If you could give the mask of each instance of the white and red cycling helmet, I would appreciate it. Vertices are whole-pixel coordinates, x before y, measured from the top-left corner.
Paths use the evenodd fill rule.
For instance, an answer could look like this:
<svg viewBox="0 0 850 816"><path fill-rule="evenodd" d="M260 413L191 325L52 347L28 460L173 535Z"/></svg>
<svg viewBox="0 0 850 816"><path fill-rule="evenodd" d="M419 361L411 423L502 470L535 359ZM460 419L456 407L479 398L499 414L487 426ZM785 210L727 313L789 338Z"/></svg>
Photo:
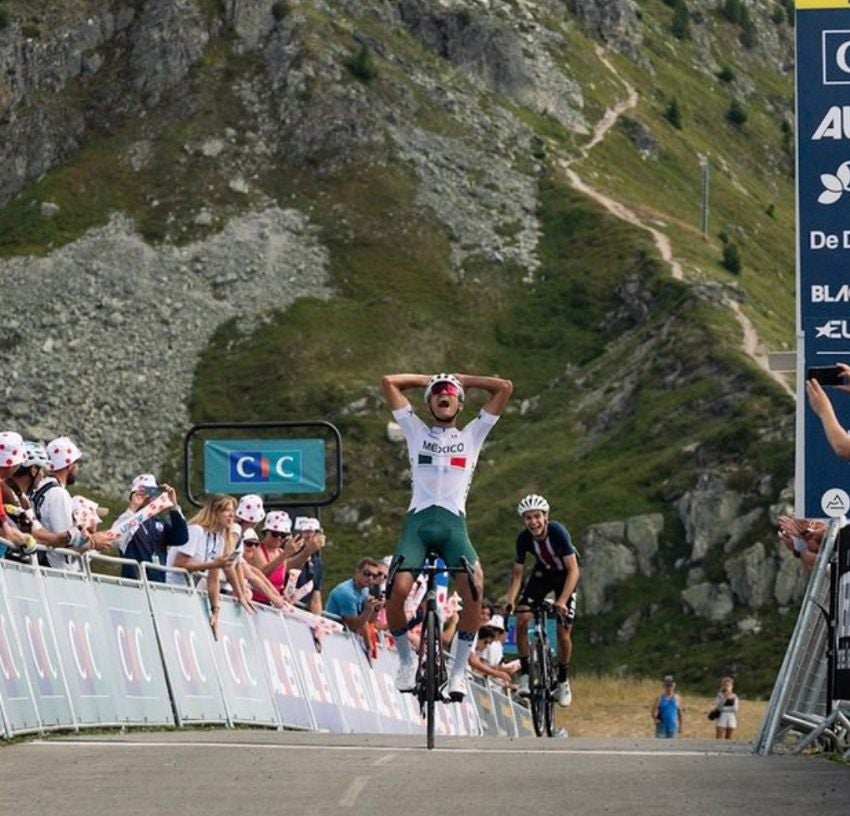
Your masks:
<svg viewBox="0 0 850 816"><path fill-rule="evenodd" d="M465 398L464 388L459 379L452 374L446 373L440 373L431 377L424 392L424 400L427 405L433 393L446 393L457 396L459 401L463 402Z"/></svg>

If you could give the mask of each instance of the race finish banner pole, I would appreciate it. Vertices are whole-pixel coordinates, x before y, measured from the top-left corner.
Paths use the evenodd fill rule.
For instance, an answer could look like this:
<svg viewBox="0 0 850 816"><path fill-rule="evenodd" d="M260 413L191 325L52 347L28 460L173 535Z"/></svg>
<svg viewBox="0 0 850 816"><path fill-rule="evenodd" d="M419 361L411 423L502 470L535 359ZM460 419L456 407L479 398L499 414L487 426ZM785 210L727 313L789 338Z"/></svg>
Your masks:
<svg viewBox="0 0 850 816"><path fill-rule="evenodd" d="M848 465L832 452L816 414L807 405L804 384L809 368L832 366L839 362L850 363L850 4L845 0L796 0L797 250L797 334L798 338L797 467L796 486L798 515L839 517L850 512ZM828 388L841 425L850 428L850 396Z"/></svg>

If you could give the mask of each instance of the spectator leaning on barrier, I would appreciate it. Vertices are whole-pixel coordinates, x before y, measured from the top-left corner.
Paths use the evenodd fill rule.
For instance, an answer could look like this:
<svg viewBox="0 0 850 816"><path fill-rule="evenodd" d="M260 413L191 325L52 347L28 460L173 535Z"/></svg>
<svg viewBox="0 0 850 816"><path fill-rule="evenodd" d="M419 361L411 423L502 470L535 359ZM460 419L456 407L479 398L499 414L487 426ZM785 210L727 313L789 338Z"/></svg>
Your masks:
<svg viewBox="0 0 850 816"><path fill-rule="evenodd" d="M49 461L45 448L39 443L24 441L23 446L24 458L16 470L2 481L3 505L9 520L21 534L45 545L61 546L65 540L64 534L55 534L46 530L37 520L29 496L38 486L45 474ZM34 551L34 543L31 541L26 544L19 543L16 552L7 552L7 557L19 560L28 560Z"/></svg>
<svg viewBox="0 0 850 816"><path fill-rule="evenodd" d="M789 551L799 558L806 569L810 569L814 566L823 538L827 531L828 527L827 523L819 519L794 518L787 516L779 516L777 534L780 540Z"/></svg>
<svg viewBox="0 0 850 816"><path fill-rule="evenodd" d="M312 581L312 589L302 600L309 611L319 616L322 611L322 589L324 574L324 566L321 553L326 543L326 538L319 519L314 517L298 517L295 522L294 529L300 536L306 548L293 561L289 568L299 566L301 570L297 583L298 590L306 586ZM300 557L304 558L303 563L297 563Z"/></svg>
<svg viewBox="0 0 850 816"><path fill-rule="evenodd" d="M49 474L40 484L32 496L33 507L38 520L49 532L63 534L64 538L59 545L54 544L49 546L72 546L82 552L91 547L107 549L115 539L115 534L109 531L81 535L74 525L72 511L72 498L66 487L76 484L78 473L85 456L69 437L59 437L48 443ZM82 571L79 561L48 550L46 554L47 566L74 571Z"/></svg>
<svg viewBox="0 0 850 816"><path fill-rule="evenodd" d="M221 572L223 570L235 596L248 611L253 611L250 601L246 599L244 585L234 568L240 553L236 546L241 530L235 522L236 501L231 495L213 494L207 497L201 509L189 522L187 543L180 547L173 547L168 550L168 566L178 567L191 572L206 572L206 587L209 597L210 623L213 633L217 634ZM168 573L166 582L185 586L183 576L173 573Z"/></svg>
<svg viewBox="0 0 850 816"><path fill-rule="evenodd" d="M378 598L369 596L368 590L376 574L377 562L371 558L363 558L357 564L353 577L337 585L329 594L326 608L327 612L340 618L349 630L362 635L366 635L366 624L374 620L383 602Z"/></svg>
<svg viewBox="0 0 850 816"><path fill-rule="evenodd" d="M11 432L0 432L0 480L4 480L15 472L25 460L24 445L23 440L18 433ZM0 537L19 547L31 550L35 544L32 536L22 532L12 524L7 514L4 500L0 505ZM3 548L5 553L5 544Z"/></svg>
<svg viewBox="0 0 850 816"><path fill-rule="evenodd" d="M180 547L188 542L188 529L174 489L166 484L159 484L152 473L137 475L131 483L127 508L117 519L114 526L119 526L150 504L152 500L165 492L172 504L167 516L157 515L146 520L133 532L129 531L119 535L116 545L123 556L143 563L166 564L168 547ZM122 565L121 575L126 578L139 578L139 571L130 565ZM165 573L159 570L148 570L148 579L157 582L165 582Z"/></svg>
<svg viewBox="0 0 850 816"><path fill-rule="evenodd" d="M287 582L288 560L303 547L299 539L294 539L291 535L291 520L285 511L270 511L264 518L264 538L255 544L246 540L245 556L248 563L262 573L277 593L283 593ZM263 603L270 603L268 593L256 587L253 592L253 600Z"/></svg>

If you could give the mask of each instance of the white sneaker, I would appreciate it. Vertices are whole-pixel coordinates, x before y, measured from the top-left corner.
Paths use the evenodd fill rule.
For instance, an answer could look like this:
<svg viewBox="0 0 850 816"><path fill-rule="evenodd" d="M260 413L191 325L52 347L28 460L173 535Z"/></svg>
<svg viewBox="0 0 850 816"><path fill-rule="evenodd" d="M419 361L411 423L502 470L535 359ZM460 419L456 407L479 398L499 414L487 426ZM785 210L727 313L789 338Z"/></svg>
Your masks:
<svg viewBox="0 0 850 816"><path fill-rule="evenodd" d="M529 679L529 674L521 674L519 678L517 693L517 696L521 698L527 698L530 696Z"/></svg>
<svg viewBox="0 0 850 816"><path fill-rule="evenodd" d="M417 663L414 659L409 661L400 661L396 677L396 687L399 692L406 693L414 691L416 686Z"/></svg>
<svg viewBox="0 0 850 816"><path fill-rule="evenodd" d="M572 697L569 680L563 682L558 684L555 699L559 706L566 707L572 703Z"/></svg>
<svg viewBox="0 0 850 816"><path fill-rule="evenodd" d="M461 702L467 693L467 682L465 674L461 673L452 673L449 677L447 688L449 700L453 702Z"/></svg>

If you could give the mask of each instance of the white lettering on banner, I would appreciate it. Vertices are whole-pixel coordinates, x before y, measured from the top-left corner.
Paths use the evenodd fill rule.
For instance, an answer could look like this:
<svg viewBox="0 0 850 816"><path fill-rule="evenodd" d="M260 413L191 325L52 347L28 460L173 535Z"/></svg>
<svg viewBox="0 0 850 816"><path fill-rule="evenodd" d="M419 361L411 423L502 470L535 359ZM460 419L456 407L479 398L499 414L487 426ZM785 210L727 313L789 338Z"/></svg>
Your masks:
<svg viewBox="0 0 850 816"><path fill-rule="evenodd" d="M293 479L297 476L293 470L286 471L283 464L285 462L293 463L296 458L290 455L286 455L278 458L275 468L276 472L284 479Z"/></svg>
<svg viewBox="0 0 850 816"><path fill-rule="evenodd" d="M102 674L95 661L94 652L91 641L91 636L92 628L90 623L86 622L84 626L84 635L88 653L90 664L97 679L102 679Z"/></svg>
<svg viewBox="0 0 850 816"><path fill-rule="evenodd" d="M358 664L350 664L349 676L357 697L361 710L368 711L370 707L368 695L367 696L363 674Z"/></svg>
<svg viewBox="0 0 850 816"><path fill-rule="evenodd" d="M205 685L208 681L206 676L201 668L200 662L197 655L196 644L197 637L195 631L191 631L189 636L189 640L194 666L198 676Z"/></svg>
<svg viewBox="0 0 850 816"><path fill-rule="evenodd" d="M21 679L20 673L14 659L8 636L6 617L0 615L0 635L2 635L2 640L0 640L0 667L6 680L11 680L14 673L15 679Z"/></svg>
<svg viewBox="0 0 850 816"><path fill-rule="evenodd" d="M46 679L48 670L53 679L58 679L58 674L56 669L53 665L47 648L45 636L45 623L43 618L38 618L38 624L35 625L29 615L25 615L25 627L32 657L38 674L41 679ZM37 650L33 638L34 633L38 639L41 649ZM42 665L42 656L47 663L47 667Z"/></svg>
<svg viewBox="0 0 850 816"><path fill-rule="evenodd" d="M824 284L820 285L811 285L811 303L850 303L850 285L844 283L835 290L829 285Z"/></svg>
<svg viewBox="0 0 850 816"><path fill-rule="evenodd" d="M184 678L187 682L191 682L192 678L191 672L187 667L184 661L183 640L182 631L175 628L173 632L173 639L176 653L181 672Z"/></svg>
<svg viewBox="0 0 850 816"><path fill-rule="evenodd" d="M258 681L253 677L250 671L248 658L246 653L247 643L244 638L240 638L239 643L239 649L241 654L243 671L251 685L256 687L258 685Z"/></svg>
<svg viewBox="0 0 850 816"><path fill-rule="evenodd" d="M396 719L403 720L405 718L400 706L393 676L386 672L377 672L376 677L379 684L383 690L383 697L387 702L391 710L391 715Z"/></svg>
<svg viewBox="0 0 850 816"><path fill-rule="evenodd" d="M351 708L357 708L359 707L351 695L348 683L346 682L346 678L339 660L334 657L331 662L336 679L336 686L340 696L342 705Z"/></svg>
<svg viewBox="0 0 850 816"><path fill-rule="evenodd" d="M392 718L393 714L390 710L385 694L385 690L382 681L383 673L379 671L373 663L372 671L370 672L373 695L377 708L378 714L385 717Z"/></svg>
<svg viewBox="0 0 850 816"><path fill-rule="evenodd" d="M268 669L272 684L273 693L285 696L289 696L289 689L287 683L285 682L283 660L280 650L281 644L265 639L263 641L263 649Z"/></svg>
<svg viewBox="0 0 850 816"><path fill-rule="evenodd" d="M305 684L308 697L312 700L320 702L328 702L324 700L316 682L316 678L314 672L315 670L310 655L303 655L302 665L307 669L304 673Z"/></svg>
<svg viewBox="0 0 850 816"><path fill-rule="evenodd" d="M81 664L77 646L77 628L76 623L73 619L68 622L68 632L74 661L81 679L90 679L87 668Z"/></svg>
<svg viewBox="0 0 850 816"><path fill-rule="evenodd" d="M119 656L123 671L125 676L128 681L133 682L136 680L134 671L131 665L128 666L126 653L126 649L129 644L129 639L126 631L123 625L119 624L116 628Z"/></svg>
<svg viewBox="0 0 850 816"><path fill-rule="evenodd" d="M816 339L824 337L828 339L850 339L850 327L847 320L840 320L837 319L828 321L822 325L816 327Z"/></svg>
<svg viewBox="0 0 850 816"><path fill-rule="evenodd" d="M829 139L840 140L846 138L850 138L850 106L831 106L821 121L812 137L812 141L818 141L826 138Z"/></svg>
<svg viewBox="0 0 850 816"><path fill-rule="evenodd" d="M234 666L231 647L233 643L229 636L224 635L222 639L222 644L225 656L225 660L227 664L231 677L237 685L242 685L243 681L242 672L237 673Z"/></svg>
<svg viewBox="0 0 850 816"><path fill-rule="evenodd" d="M847 60L847 52L850 47L850 41L845 41L836 49L835 56L835 60L838 67L843 73L850 73L850 65Z"/></svg>
<svg viewBox="0 0 850 816"><path fill-rule="evenodd" d="M280 642L278 646L284 670L286 674L290 688L290 694L295 696L302 697L298 684L293 654L288 646Z"/></svg>
<svg viewBox="0 0 850 816"><path fill-rule="evenodd" d="M254 458L250 456L245 456L238 458L235 467L235 468L239 476L244 479L250 479L254 477L256 471L249 472L245 470L243 462L255 462Z"/></svg>
<svg viewBox="0 0 850 816"><path fill-rule="evenodd" d="M152 675L147 670L143 660L143 652L142 643L144 636L141 627L136 627L135 632L136 659L141 672L146 682L150 683L152 680Z"/></svg>
<svg viewBox="0 0 850 816"><path fill-rule="evenodd" d="M850 230L844 230L839 233L830 233L819 230L811 230L809 234L809 249L816 251L825 249L829 250L850 249Z"/></svg>

